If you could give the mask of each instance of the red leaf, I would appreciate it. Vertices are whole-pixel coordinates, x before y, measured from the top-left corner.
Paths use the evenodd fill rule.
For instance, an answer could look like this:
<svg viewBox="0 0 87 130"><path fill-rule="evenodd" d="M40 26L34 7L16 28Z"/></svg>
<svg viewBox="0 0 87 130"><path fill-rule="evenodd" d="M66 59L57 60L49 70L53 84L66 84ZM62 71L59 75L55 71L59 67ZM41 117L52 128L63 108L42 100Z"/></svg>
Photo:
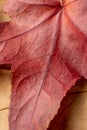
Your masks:
<svg viewBox="0 0 87 130"><path fill-rule="evenodd" d="M12 75L13 73L12 82L12 91L10 111L10 130L46 130L48 126L50 121L52 120L60 106L61 101L65 95L68 90L72 87L80 76L87 78L87 62L86 57L87 49L86 45L87 37L86 21L87 19L86 14L87 16L87 1L79 0L65 0L62 7L59 0L43 0L38 0L38 2L35 0L7 0L4 10L13 18L11 22L0 23L0 64L12 64Z"/></svg>

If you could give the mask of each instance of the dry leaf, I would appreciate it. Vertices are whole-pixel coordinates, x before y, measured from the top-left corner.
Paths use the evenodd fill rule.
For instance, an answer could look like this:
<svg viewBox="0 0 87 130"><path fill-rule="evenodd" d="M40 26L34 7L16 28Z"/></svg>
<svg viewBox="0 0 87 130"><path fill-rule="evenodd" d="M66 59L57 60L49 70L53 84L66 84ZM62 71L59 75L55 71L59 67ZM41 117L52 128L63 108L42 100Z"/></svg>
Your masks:
<svg viewBox="0 0 87 130"><path fill-rule="evenodd" d="M87 49L86 45L87 33L86 25L87 21L87 1L79 0L65 0L62 7L59 0L51 0L49 3L49 0L38 0L38 2L35 0L8 0L4 8L4 9L13 20L10 22L0 23L0 64L12 64L12 91L10 111L10 130L46 130L48 126L50 121L52 120L60 106L60 103L68 90L70 89L81 76L87 78L87 60L86 55Z"/></svg>

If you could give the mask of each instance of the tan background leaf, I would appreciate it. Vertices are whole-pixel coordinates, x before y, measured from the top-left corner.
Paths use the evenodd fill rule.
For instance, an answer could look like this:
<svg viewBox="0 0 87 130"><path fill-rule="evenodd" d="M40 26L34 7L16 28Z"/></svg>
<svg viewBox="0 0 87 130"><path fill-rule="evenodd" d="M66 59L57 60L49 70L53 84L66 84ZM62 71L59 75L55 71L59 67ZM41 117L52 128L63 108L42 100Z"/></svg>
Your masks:
<svg viewBox="0 0 87 130"><path fill-rule="evenodd" d="M61 104L61 106L57 114L53 120L51 122L48 130L87 130L87 80L83 79L82 79L78 81L77 81L76 85L73 87L72 88L67 94L65 98L63 100Z"/></svg>
<svg viewBox="0 0 87 130"><path fill-rule="evenodd" d="M10 70L6 70L0 69L0 130L9 130L9 124L8 120L9 114L9 106L10 102L11 88L11 74Z"/></svg>
<svg viewBox="0 0 87 130"><path fill-rule="evenodd" d="M5 0L0 0L0 22L9 21L11 20L9 16L3 12L3 9L2 9L5 2Z"/></svg>

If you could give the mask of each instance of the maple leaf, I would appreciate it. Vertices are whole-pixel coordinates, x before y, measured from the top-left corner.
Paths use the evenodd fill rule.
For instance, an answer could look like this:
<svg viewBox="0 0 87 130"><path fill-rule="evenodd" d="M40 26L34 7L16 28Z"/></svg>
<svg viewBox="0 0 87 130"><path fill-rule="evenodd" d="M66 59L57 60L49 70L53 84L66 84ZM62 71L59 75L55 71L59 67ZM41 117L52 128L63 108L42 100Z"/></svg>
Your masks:
<svg viewBox="0 0 87 130"><path fill-rule="evenodd" d="M87 79L87 54L86 56L87 48L86 46L87 36L86 22L87 18L87 1L79 0L63 0L63 8L61 5L59 0L38 0L38 2L35 0L7 0L4 9L12 19L10 22L6 22L0 23L0 64L11 64L12 68L12 90L10 110L10 130L46 130L48 126L50 121L52 120L60 106L60 104L67 91L71 88L80 77L83 76Z"/></svg>

